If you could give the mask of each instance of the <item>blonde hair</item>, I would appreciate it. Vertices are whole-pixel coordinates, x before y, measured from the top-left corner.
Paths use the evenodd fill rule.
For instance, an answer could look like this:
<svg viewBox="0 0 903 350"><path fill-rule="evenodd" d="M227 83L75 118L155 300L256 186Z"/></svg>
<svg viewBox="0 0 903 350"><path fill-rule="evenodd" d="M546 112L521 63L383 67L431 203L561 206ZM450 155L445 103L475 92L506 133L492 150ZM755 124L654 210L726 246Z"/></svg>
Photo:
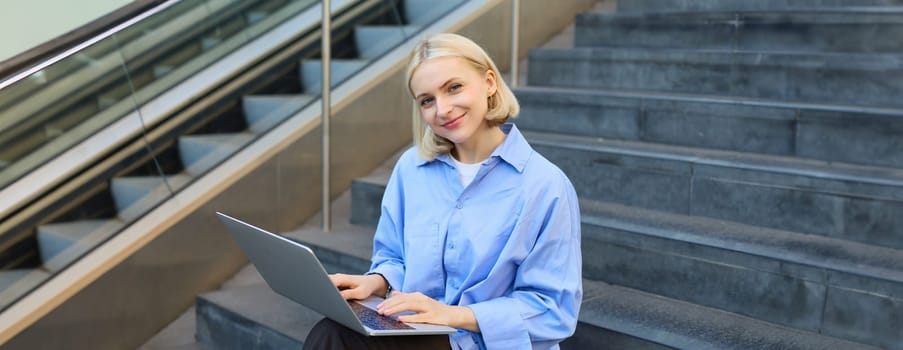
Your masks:
<svg viewBox="0 0 903 350"><path fill-rule="evenodd" d="M413 95L410 84L414 71L424 62L428 60L443 57L455 57L463 59L468 63L478 72L482 74L491 70L495 75L497 87L495 93L489 97L487 114L485 118L490 126L497 126L504 123L510 118L514 118L519 112L519 105L513 93L501 77L499 70L485 51L478 45L464 36L448 33L441 33L429 37L417 44L413 50L407 70L406 78L409 92ZM418 148L420 156L428 160L434 159L437 155L450 152L454 148L454 144L448 140L435 134L429 127L424 125L419 109L418 102L413 100L413 118L412 122L414 143Z"/></svg>

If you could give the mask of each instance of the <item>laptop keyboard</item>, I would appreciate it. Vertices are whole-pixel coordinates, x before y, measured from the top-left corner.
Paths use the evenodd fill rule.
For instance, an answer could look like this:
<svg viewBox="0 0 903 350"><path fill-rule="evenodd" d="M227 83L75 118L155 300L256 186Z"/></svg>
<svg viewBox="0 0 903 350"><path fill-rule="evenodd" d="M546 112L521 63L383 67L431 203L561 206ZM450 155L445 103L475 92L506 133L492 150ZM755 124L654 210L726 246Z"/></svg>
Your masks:
<svg viewBox="0 0 903 350"><path fill-rule="evenodd" d="M355 302L348 302L352 309L358 316L361 320L363 324L372 329L379 330L388 330L411 329L415 329L393 318L380 315L375 311L360 304Z"/></svg>

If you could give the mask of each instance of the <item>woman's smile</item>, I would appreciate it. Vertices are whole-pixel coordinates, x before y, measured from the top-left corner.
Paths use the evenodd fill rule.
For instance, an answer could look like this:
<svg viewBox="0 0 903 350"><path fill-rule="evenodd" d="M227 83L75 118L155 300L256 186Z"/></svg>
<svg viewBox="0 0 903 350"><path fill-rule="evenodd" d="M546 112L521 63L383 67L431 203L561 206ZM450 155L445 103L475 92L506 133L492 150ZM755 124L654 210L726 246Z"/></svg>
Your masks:
<svg viewBox="0 0 903 350"><path fill-rule="evenodd" d="M462 115L449 121L442 124L441 126L444 128L449 129L453 129L457 127L462 123L464 117L463 113Z"/></svg>

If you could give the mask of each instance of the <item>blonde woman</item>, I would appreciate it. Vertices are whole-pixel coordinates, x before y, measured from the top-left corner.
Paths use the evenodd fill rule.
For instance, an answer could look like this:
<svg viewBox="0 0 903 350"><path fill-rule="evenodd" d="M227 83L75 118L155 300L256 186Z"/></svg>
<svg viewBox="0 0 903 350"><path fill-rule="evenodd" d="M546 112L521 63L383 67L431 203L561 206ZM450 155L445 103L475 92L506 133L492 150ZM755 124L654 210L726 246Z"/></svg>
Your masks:
<svg viewBox="0 0 903 350"><path fill-rule="evenodd" d="M436 34L415 46L407 73L408 87L413 98L415 146L403 154L394 169L383 198L381 216L376 230L371 271L365 275L332 275L333 281L347 300L391 293L377 310L384 315L406 314L397 318L404 322L439 324L460 329L449 336L366 337L326 319L312 329L306 348L328 349L367 348L539 349L558 348L558 343L574 333L582 294L579 211L576 192L563 172L532 149L515 126L506 122L518 114L519 104L484 50L467 38L453 34Z"/></svg>

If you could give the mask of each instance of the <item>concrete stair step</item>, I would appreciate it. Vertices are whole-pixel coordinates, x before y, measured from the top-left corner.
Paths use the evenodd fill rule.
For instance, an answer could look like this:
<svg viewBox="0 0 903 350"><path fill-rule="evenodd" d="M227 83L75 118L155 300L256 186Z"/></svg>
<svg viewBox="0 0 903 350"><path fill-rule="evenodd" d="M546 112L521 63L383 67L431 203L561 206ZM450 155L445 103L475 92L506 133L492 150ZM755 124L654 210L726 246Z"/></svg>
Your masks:
<svg viewBox="0 0 903 350"><path fill-rule="evenodd" d="M395 165L400 157L406 149L405 148L391 157L365 177L357 178L352 181L350 192L351 201L350 206L349 222L356 226L362 226L374 228L377 226L381 210L381 200L390 176Z"/></svg>
<svg viewBox="0 0 903 350"><path fill-rule="evenodd" d="M707 217L790 231L814 234L892 248L903 248L903 224L899 221L903 212L903 171L892 169L846 165L794 158L600 139L552 134L524 132L536 150L561 168L569 176L581 198L605 201L681 214Z"/></svg>
<svg viewBox="0 0 903 350"><path fill-rule="evenodd" d="M662 13L634 13L628 14L584 13L576 16L575 46L641 47L750 50L755 51L807 51L870 52L903 52L903 44L893 39L903 35L903 13L899 9L878 12L861 9L838 10L838 9L818 11L745 11Z"/></svg>
<svg viewBox="0 0 903 350"><path fill-rule="evenodd" d="M377 226L379 217L381 213L381 201L387 184L389 180L390 174L382 174L380 175L373 175L352 180L351 188L352 202L352 209L350 221L352 224L364 225L375 228Z"/></svg>
<svg viewBox="0 0 903 350"><path fill-rule="evenodd" d="M311 248L329 273L363 274L369 270L371 263L370 259L372 252L373 229L363 229L355 230L334 230L329 233L316 230L288 232L284 235Z"/></svg>
<svg viewBox="0 0 903 350"><path fill-rule="evenodd" d="M535 150L558 165L569 176L581 198L604 201L674 213L714 218L763 227L824 236L897 249L903 248L903 223L899 222L903 208L903 172L894 169L855 166L792 158L751 154L532 132L524 132ZM354 180L352 188L362 193L351 195L363 201L353 204L353 216L360 223L374 225L378 218L380 201L388 176Z"/></svg>
<svg viewBox="0 0 903 350"><path fill-rule="evenodd" d="M316 98L312 95L249 95L242 97L242 106L246 120L250 130L255 133L262 133L267 131L292 115L306 105Z"/></svg>
<svg viewBox="0 0 903 350"><path fill-rule="evenodd" d="M903 143L899 136L903 131L903 110L780 102L772 100L724 97L712 95L698 95L548 87L523 87L515 91L522 109L520 115L513 121L522 129L612 139L628 140L757 153L792 156L836 162L903 168Z"/></svg>
<svg viewBox="0 0 903 350"><path fill-rule="evenodd" d="M592 47L563 49L534 49L529 53L528 85L585 88L622 89L705 94L772 99L784 101L842 104L878 107L902 107L903 103L897 96L903 91L903 56L892 54L815 53L791 52L756 52L723 50L638 49Z"/></svg>
<svg viewBox="0 0 903 350"><path fill-rule="evenodd" d="M198 342L216 349L299 349L303 347L303 342L310 330L323 316L274 292L265 283L232 289L212 292L198 296L196 300L197 325L196 336Z"/></svg>
<svg viewBox="0 0 903 350"><path fill-rule="evenodd" d="M185 174L170 175L165 178L157 176L125 177L112 178L110 189L120 217L127 222L131 221L139 217L155 206L173 195L173 191L177 191L186 186L195 177Z"/></svg>
<svg viewBox="0 0 903 350"><path fill-rule="evenodd" d="M209 293L198 296L196 303L196 339L202 344L218 349L274 349L301 348L308 332L324 316L276 293L261 279L261 283L243 285ZM359 274L365 272L370 263L362 270L342 264L346 261L356 261L357 257L347 256L338 252L327 253L328 249L307 243L315 252L329 273L340 273ZM333 235L321 233L326 236Z"/></svg>
<svg viewBox="0 0 903 350"><path fill-rule="evenodd" d="M179 137L179 150L181 159L186 173L192 175L197 176L202 174L226 158L230 156L243 146L252 141L255 135L250 133L238 133L234 134L212 134L190 135Z"/></svg>
<svg viewBox="0 0 903 350"><path fill-rule="evenodd" d="M100 220L85 220L70 222L54 223L42 225L37 228L37 236L40 254L45 267L48 271L55 272L60 270L125 227L126 222L116 219L102 219Z"/></svg>
<svg viewBox="0 0 903 350"><path fill-rule="evenodd" d="M418 32L422 27L410 24L406 26L361 26L355 27L355 42L358 52L360 58L371 60L381 56L405 40Z"/></svg>
<svg viewBox="0 0 903 350"><path fill-rule="evenodd" d="M903 316L903 254L897 250L817 236L768 229L705 218L672 214L602 202L581 201L584 277L731 312L801 330L893 349L894 344L903 344L902 322Z"/></svg>
<svg viewBox="0 0 903 350"><path fill-rule="evenodd" d="M763 10L770 11L775 10L829 8L856 7L882 7L903 5L903 1L897 0L796 0L792 1L778 0L763 0L755 1L733 0L632 0L618 3L618 12L645 12L668 11L742 11Z"/></svg>
<svg viewBox="0 0 903 350"><path fill-rule="evenodd" d="M332 202L333 223L331 232L327 233L322 231L322 212L307 220L303 226L295 230L284 233L285 237L309 246L323 263L347 269L354 273L363 273L369 270L373 248L374 230L371 226L355 224L348 220L351 214L353 202L353 191L346 191Z"/></svg>
<svg viewBox="0 0 903 350"><path fill-rule="evenodd" d="M600 282L584 279L584 298L579 319L578 331L569 342L578 345L594 344L594 349L601 345L616 344L627 347L614 346L610 348L691 349L874 349L878 348L813 333L800 331L742 316ZM576 349L581 347L563 344L562 348Z"/></svg>
<svg viewBox="0 0 903 350"><path fill-rule="evenodd" d="M318 95L321 89L322 83L322 64L320 60L302 60L300 64L300 77L304 90L307 94ZM370 61L366 59L332 59L331 64L330 80L333 87L335 86L359 71Z"/></svg>

